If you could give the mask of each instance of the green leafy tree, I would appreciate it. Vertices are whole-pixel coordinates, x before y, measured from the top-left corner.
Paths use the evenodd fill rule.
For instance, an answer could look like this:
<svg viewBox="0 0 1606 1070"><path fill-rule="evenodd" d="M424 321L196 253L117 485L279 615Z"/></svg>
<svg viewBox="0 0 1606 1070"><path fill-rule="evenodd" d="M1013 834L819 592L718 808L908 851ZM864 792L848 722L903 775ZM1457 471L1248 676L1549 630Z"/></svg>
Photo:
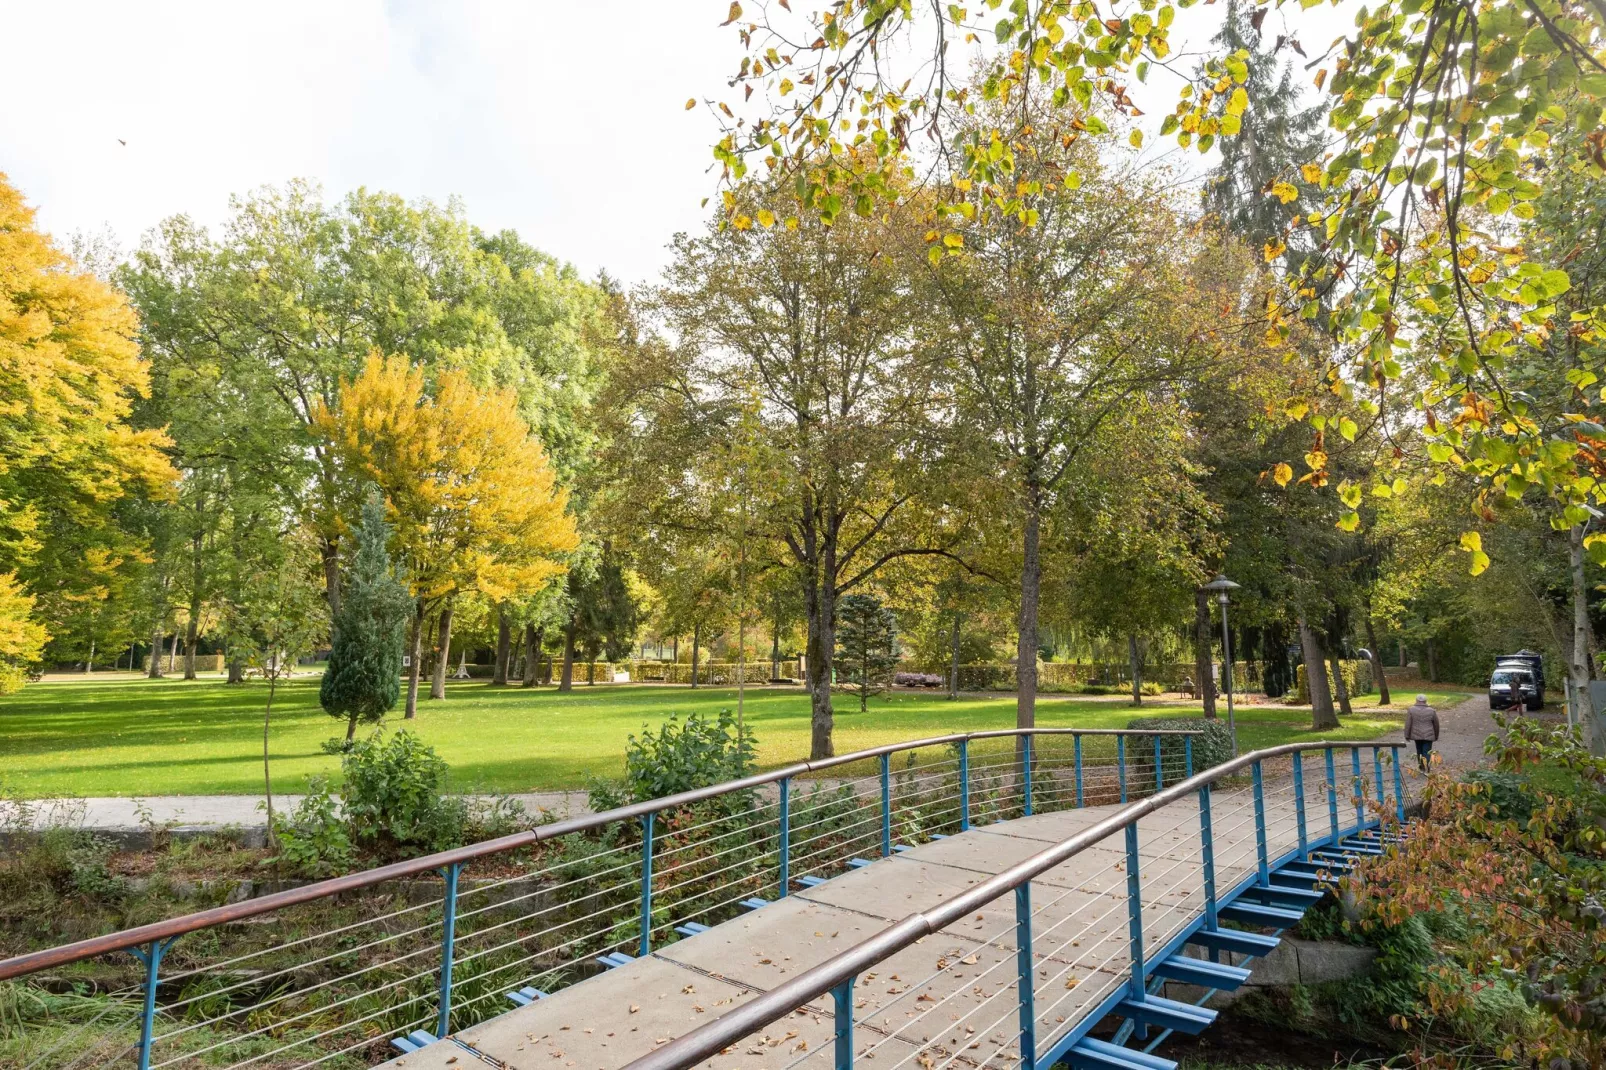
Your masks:
<svg viewBox="0 0 1606 1070"><path fill-rule="evenodd" d="M320 703L330 716L347 718L346 741L352 741L359 722L376 723L398 702L407 622L414 605L405 585L393 573L387 545L390 535L382 498L375 492L364 502L361 520L354 533L355 550L338 617L334 620L330 659L320 686Z"/></svg>
<svg viewBox="0 0 1606 1070"><path fill-rule="evenodd" d="M837 656L842 666L844 679L858 687L860 712L866 711L868 697L884 688L897 663L895 617L876 596L866 593L844 595L838 604L837 639Z"/></svg>

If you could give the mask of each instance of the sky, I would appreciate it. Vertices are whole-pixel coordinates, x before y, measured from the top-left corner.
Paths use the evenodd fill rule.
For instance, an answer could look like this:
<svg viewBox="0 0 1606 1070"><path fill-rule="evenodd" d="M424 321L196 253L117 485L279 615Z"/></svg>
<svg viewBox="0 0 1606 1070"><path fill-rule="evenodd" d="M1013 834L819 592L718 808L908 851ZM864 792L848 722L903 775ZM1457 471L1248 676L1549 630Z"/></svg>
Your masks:
<svg viewBox="0 0 1606 1070"><path fill-rule="evenodd" d="M591 275L602 269L627 282L649 281L662 268L669 237L704 220L702 200L718 190L709 147L718 135L713 116L685 101L730 96L724 82L742 56L733 27L721 28L728 0L610 0L560 4L544 0L279 0L253 3L0 0L8 42L0 89L0 168L38 211L40 226L59 237L107 233L125 253L164 217L182 212L211 227L226 219L230 195L299 177L317 181L331 199L360 186L439 201L460 197L470 220L488 232L508 228ZM1206 41L1222 9L1199 6L1178 19L1175 46L1183 52ZM1176 83L1159 80L1132 95L1157 123L1175 101ZM1320 12L1323 33L1302 35L1312 57L1325 48L1337 13Z"/></svg>

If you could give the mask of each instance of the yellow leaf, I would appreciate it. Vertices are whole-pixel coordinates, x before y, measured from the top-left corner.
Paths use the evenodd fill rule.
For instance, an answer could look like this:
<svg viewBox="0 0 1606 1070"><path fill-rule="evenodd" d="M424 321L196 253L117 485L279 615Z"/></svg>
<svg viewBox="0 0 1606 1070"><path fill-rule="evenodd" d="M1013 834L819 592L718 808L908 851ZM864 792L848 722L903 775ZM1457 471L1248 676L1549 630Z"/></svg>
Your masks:
<svg viewBox="0 0 1606 1070"><path fill-rule="evenodd" d="M752 228L753 221L750 217L744 214L738 214L732 222L734 227L738 230L744 231Z"/></svg>
<svg viewBox="0 0 1606 1070"><path fill-rule="evenodd" d="M1273 478L1279 487L1286 487L1293 478L1293 469L1287 462L1280 462L1275 465L1273 472Z"/></svg>
<svg viewBox="0 0 1606 1070"><path fill-rule="evenodd" d="M760 225L766 229L772 226L775 222L776 218L773 212L768 209L761 209L757 214L757 220Z"/></svg>
<svg viewBox="0 0 1606 1070"><path fill-rule="evenodd" d="M1475 553L1482 551L1481 538L1481 534L1476 531L1469 531L1463 533L1460 537L1459 544L1461 549Z"/></svg>
<svg viewBox="0 0 1606 1070"><path fill-rule="evenodd" d="M1351 510L1342 515L1335 525L1341 530L1348 532L1353 532L1357 530L1359 525L1360 519L1358 512Z"/></svg>
<svg viewBox="0 0 1606 1070"><path fill-rule="evenodd" d="M727 20L720 25L728 25L740 18L743 12L741 5L733 0L729 8Z"/></svg>
<svg viewBox="0 0 1606 1070"><path fill-rule="evenodd" d="M794 215L786 218L784 224L787 229L793 231L797 230L799 225L799 218Z"/></svg>
<svg viewBox="0 0 1606 1070"><path fill-rule="evenodd" d="M1265 261L1269 262L1273 261L1286 250L1286 246L1280 239L1265 243L1263 250Z"/></svg>
<svg viewBox="0 0 1606 1070"><path fill-rule="evenodd" d="M1308 163L1301 166L1301 174L1305 182L1314 185L1319 183L1323 173L1320 165L1313 163Z"/></svg>
<svg viewBox="0 0 1606 1070"><path fill-rule="evenodd" d="M1143 140L1143 136L1142 131L1138 129L1133 129L1129 136L1129 141L1132 146L1137 148L1141 148Z"/></svg>
<svg viewBox="0 0 1606 1070"><path fill-rule="evenodd" d="M962 236L956 233L951 232L943 236L943 244L950 248L960 248L963 244Z"/></svg>
<svg viewBox="0 0 1606 1070"><path fill-rule="evenodd" d="M1228 115L1241 116L1247 108L1248 96L1245 88L1237 87L1232 93L1229 99L1226 110Z"/></svg>
<svg viewBox="0 0 1606 1070"><path fill-rule="evenodd" d="M695 98L689 98L685 105L685 110L691 110L696 107L696 102Z"/></svg>
<svg viewBox="0 0 1606 1070"><path fill-rule="evenodd" d="M1290 183L1283 181L1278 181L1273 185L1272 192L1282 203L1286 204L1298 199L1298 189Z"/></svg>

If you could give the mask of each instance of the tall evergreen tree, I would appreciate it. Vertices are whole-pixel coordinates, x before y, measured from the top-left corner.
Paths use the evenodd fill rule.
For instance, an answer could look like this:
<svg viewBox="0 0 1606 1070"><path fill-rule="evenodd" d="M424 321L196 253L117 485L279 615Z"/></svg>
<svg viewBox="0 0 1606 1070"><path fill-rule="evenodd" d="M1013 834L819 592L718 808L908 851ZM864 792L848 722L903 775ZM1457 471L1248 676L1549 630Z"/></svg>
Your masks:
<svg viewBox="0 0 1606 1070"><path fill-rule="evenodd" d="M894 615L875 596L866 594L849 594L838 602L837 635L837 655L848 681L858 686L861 712L867 710L867 696L882 689L896 664Z"/></svg>
<svg viewBox="0 0 1606 1070"><path fill-rule="evenodd" d="M355 533L356 554L347 578L347 586L333 630L330 661L322 681L319 700L330 716L348 718L346 740L353 739L358 721L374 723L398 702L406 624L414 606L405 585L393 574L387 544L391 533L380 494L373 492L363 505L361 522Z"/></svg>
<svg viewBox="0 0 1606 1070"><path fill-rule="evenodd" d="M1312 228L1288 228L1298 202L1286 203L1271 191L1277 181L1300 187L1302 165L1321 160L1326 109L1320 104L1299 108L1301 90L1294 80L1293 64L1280 61L1278 54L1283 47L1298 47L1291 37L1279 37L1269 48L1260 29L1269 9L1239 0L1229 0L1223 26L1213 40L1224 52L1247 51L1249 103L1242 116L1239 134L1216 141L1221 158L1204 187L1204 204L1234 235L1258 248L1288 244L1282 260L1291 271L1316 249Z"/></svg>

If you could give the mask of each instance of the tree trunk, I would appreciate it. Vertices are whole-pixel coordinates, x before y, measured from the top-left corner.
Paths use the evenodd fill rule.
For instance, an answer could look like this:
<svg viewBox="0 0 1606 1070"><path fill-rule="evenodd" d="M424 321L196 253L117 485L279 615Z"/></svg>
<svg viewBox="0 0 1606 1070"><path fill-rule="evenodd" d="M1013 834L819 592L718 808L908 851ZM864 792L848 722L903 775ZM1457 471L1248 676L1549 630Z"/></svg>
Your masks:
<svg viewBox="0 0 1606 1070"><path fill-rule="evenodd" d="M1344 716L1351 716L1353 712L1347 684L1343 677L1342 670L1342 663L1337 643L1328 654L1332 668L1333 684L1336 695L1339 712Z"/></svg>
<svg viewBox="0 0 1606 1070"><path fill-rule="evenodd" d="M493 685L506 685L509 680L509 663L511 655L511 627L506 607L498 606L498 631L493 680Z"/></svg>
<svg viewBox="0 0 1606 1070"><path fill-rule="evenodd" d="M338 620L341 597L341 583L339 565L338 543L326 538L319 541L326 588L326 599L329 605L331 621Z"/></svg>
<svg viewBox="0 0 1606 1070"><path fill-rule="evenodd" d="M440 611L437 631L438 645L435 657L431 682L430 698L441 700L445 698L445 683L448 667L453 607L449 604Z"/></svg>
<svg viewBox="0 0 1606 1070"><path fill-rule="evenodd" d="M1573 616L1573 640L1568 674L1569 692L1568 697L1573 725L1591 725L1592 709L1588 685L1592 676L1589 652L1592 642L1591 627L1588 613L1587 590L1583 541L1585 533L1584 525L1576 525L1569 531L1569 567Z"/></svg>
<svg viewBox="0 0 1606 1070"><path fill-rule="evenodd" d="M565 692L572 690L573 676L573 663L575 650L576 624L572 616L564 631L563 665L558 690Z"/></svg>
<svg viewBox="0 0 1606 1070"><path fill-rule="evenodd" d="M179 640L178 632L174 632L171 638L167 658L168 663L167 668L167 672L173 672L176 667L177 652Z"/></svg>
<svg viewBox="0 0 1606 1070"><path fill-rule="evenodd" d="M1436 657L1436 646L1434 641L1431 637L1426 640L1425 647L1427 662L1427 679L1431 682L1438 682L1438 673Z"/></svg>
<svg viewBox="0 0 1606 1070"><path fill-rule="evenodd" d="M165 630L158 624L153 630L149 668L147 674L149 679L159 679L163 675L161 667L162 643Z"/></svg>
<svg viewBox="0 0 1606 1070"><path fill-rule="evenodd" d="M528 688L536 686L539 670L542 629L538 629L532 624L526 624L524 637L525 657L522 686Z"/></svg>
<svg viewBox="0 0 1606 1070"><path fill-rule="evenodd" d="M1133 704L1137 706L1142 706L1142 660L1139 654L1139 647L1136 635L1129 635L1128 642L1129 663L1131 668Z"/></svg>
<svg viewBox="0 0 1606 1070"><path fill-rule="evenodd" d="M691 654L691 674L690 685L695 690L699 685L698 673L699 667L700 641L700 622L694 623L693 642Z"/></svg>
<svg viewBox="0 0 1606 1070"><path fill-rule="evenodd" d="M594 686L595 680L595 659L588 656L587 667L587 686Z"/></svg>
<svg viewBox="0 0 1606 1070"><path fill-rule="evenodd" d="M952 623L950 651L949 700L957 700L959 688L959 671L961 640L961 629L962 615L956 611Z"/></svg>
<svg viewBox="0 0 1606 1070"><path fill-rule="evenodd" d="M269 845L277 844L274 822L273 800L271 782L269 739L270 735L271 710L276 688L277 670L269 670L270 689L264 715L263 738L263 753L265 796L267 824L266 835Z"/></svg>
<svg viewBox="0 0 1606 1070"><path fill-rule="evenodd" d="M772 643L770 680L779 679L780 650L779 645L779 623L778 619L772 622Z"/></svg>
<svg viewBox="0 0 1606 1070"><path fill-rule="evenodd" d="M1339 727L1339 721L1334 711L1331 694L1328 687L1324 653L1319 638L1308 624L1304 616L1300 615L1297 620L1308 690L1312 704L1312 731L1320 731Z"/></svg>
<svg viewBox="0 0 1606 1070"><path fill-rule="evenodd" d="M810 693L811 711L811 761L834 756L834 714L831 691L835 640L835 574L833 566L825 565L816 574L805 579L805 602L808 620L808 634L806 646L805 683Z"/></svg>
<svg viewBox="0 0 1606 1070"><path fill-rule="evenodd" d="M1196 691L1202 702L1203 716L1214 719L1217 715L1215 700L1216 690L1214 682L1212 649L1213 641L1208 592L1201 589L1195 591L1195 661Z"/></svg>
<svg viewBox="0 0 1606 1070"><path fill-rule="evenodd" d="M1373 618L1368 608L1364 618L1370 663L1376 679L1375 683L1380 697L1380 705L1387 706L1391 704L1391 698L1379 651Z"/></svg>
<svg viewBox="0 0 1606 1070"><path fill-rule="evenodd" d="M85 675L92 674L95 651L95 640L92 636L89 652L86 661Z"/></svg>
<svg viewBox="0 0 1606 1070"><path fill-rule="evenodd" d="M349 714L347 731L345 739L348 745L353 742L359 716L358 712L354 710Z"/></svg>
<svg viewBox="0 0 1606 1070"><path fill-rule="evenodd" d="M233 685L245 683L245 669L244 660L236 654L229 656L227 667L228 674L227 683Z"/></svg>
<svg viewBox="0 0 1606 1070"><path fill-rule="evenodd" d="M410 720L416 718L419 679L420 681L422 636L424 628L424 609L421 601L415 610L409 636L409 651L408 684L403 719Z"/></svg>

